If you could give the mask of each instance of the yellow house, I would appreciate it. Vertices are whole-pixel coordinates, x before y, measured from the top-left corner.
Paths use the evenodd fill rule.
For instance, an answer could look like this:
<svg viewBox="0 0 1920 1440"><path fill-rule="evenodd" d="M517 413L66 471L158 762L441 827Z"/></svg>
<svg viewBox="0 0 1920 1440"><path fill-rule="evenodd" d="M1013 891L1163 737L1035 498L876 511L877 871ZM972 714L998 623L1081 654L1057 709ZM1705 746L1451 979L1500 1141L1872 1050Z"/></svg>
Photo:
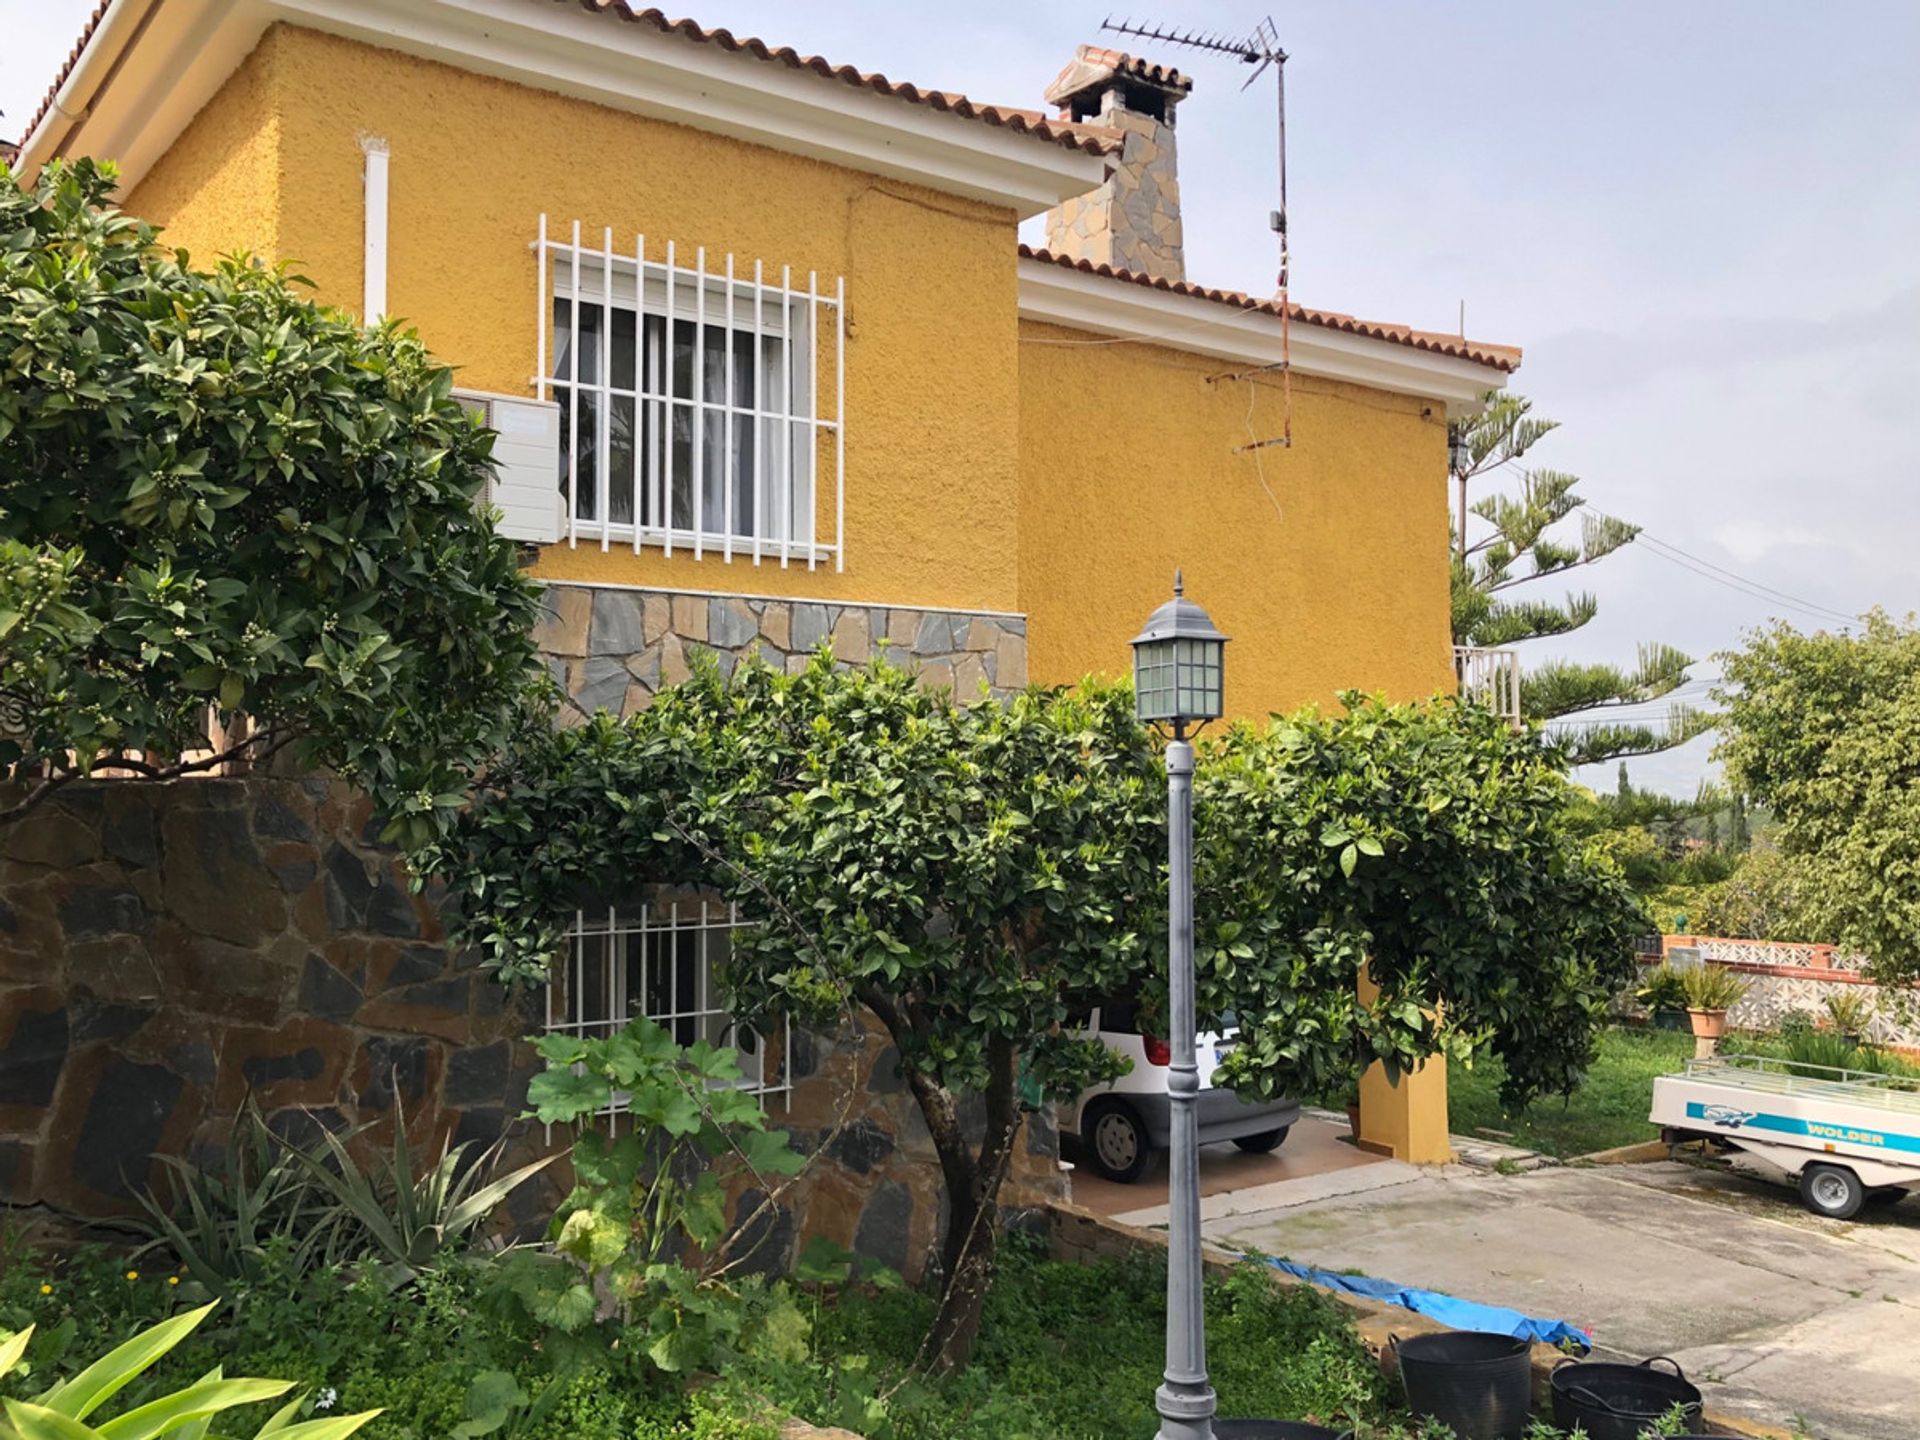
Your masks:
<svg viewBox="0 0 1920 1440"><path fill-rule="evenodd" d="M1125 668L1128 639L1167 592L1175 566L1232 640L1226 676L1229 710L1255 716L1362 687L1408 698L1451 687L1446 489L1448 428L1518 366L1518 351L1201 287L1184 278L1174 137L1190 80L1144 59L1084 46L1047 90L1048 112L981 104L605 0L107 0L20 141L23 174L64 153L117 159L127 204L204 262L235 249L290 260L330 304L416 326L501 433L495 502L549 591L543 645L579 710L634 708L684 673L689 646L797 657L824 640L850 660L885 642L935 680L970 692ZM613 959L638 943L695 984L725 917L688 924L608 912L575 938L580 987L605 986L609 1014L656 1003ZM1416 1159L1445 1154L1444 1086L1369 1091L1368 1135ZM1046 248L1022 247L1018 227L1045 215ZM591 1023L565 999L555 1023Z"/></svg>

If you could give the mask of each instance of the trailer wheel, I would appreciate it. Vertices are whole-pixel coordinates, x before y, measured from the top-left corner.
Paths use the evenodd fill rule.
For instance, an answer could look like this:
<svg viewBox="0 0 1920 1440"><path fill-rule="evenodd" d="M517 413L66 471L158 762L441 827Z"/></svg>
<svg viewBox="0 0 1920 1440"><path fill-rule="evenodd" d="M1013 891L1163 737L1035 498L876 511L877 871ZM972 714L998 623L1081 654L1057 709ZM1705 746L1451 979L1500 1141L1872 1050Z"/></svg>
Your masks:
<svg viewBox="0 0 1920 1440"><path fill-rule="evenodd" d="M1808 1164L1800 1174L1799 1191L1804 1204L1813 1213L1840 1220L1851 1219L1861 1209L1866 1197L1865 1188L1856 1174L1846 1167L1822 1163Z"/></svg>

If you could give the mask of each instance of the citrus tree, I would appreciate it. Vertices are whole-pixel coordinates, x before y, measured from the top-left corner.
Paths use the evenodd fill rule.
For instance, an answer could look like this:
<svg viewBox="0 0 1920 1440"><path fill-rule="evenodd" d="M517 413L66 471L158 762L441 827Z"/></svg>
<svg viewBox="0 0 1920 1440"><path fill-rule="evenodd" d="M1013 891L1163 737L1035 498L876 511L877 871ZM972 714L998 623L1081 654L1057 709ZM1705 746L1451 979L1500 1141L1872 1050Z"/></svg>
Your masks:
<svg viewBox="0 0 1920 1440"><path fill-rule="evenodd" d="M1609 1000L1633 974L1633 937L1646 927L1639 904L1618 872L1572 833L1561 756L1487 710L1446 699L1407 705L1349 692L1338 711L1277 717L1265 727L1237 726L1206 752L1196 778L1198 961L1204 1016L1237 1018L1242 1038L1223 1068L1229 1084L1254 1095L1332 1093L1377 1060L1394 1077L1435 1053L1466 1060L1487 1049L1505 1062L1504 1101L1515 1108L1542 1094L1569 1092L1585 1074ZM1363 1001L1354 982L1364 968L1378 989Z"/></svg>
<svg viewBox="0 0 1920 1440"><path fill-rule="evenodd" d="M312 303L282 270L233 259L206 273L159 245L156 229L112 207L113 167L84 160L47 166L29 189L0 172L0 773L31 782L0 814L14 819L53 790L106 764L159 778L288 747L366 788L403 843L419 844L459 805L468 769L497 746L533 664L534 591L477 501L488 471L491 439L451 396L452 377L412 334L392 325L363 330L351 316ZM209 726L209 714L246 716L251 724Z"/></svg>
<svg viewBox="0 0 1920 1440"><path fill-rule="evenodd" d="M582 895L614 897L647 880L707 885L753 919L737 933L726 979L741 1013L822 1022L853 1006L888 1032L939 1159L950 1212L930 1354L937 1365L959 1365L971 1350L996 1246L997 1200L1027 1111L1113 1076L1119 1062L1069 1018L1099 996L1140 994L1150 1015L1165 1016L1165 777L1156 740L1136 722L1126 688L1032 689L1003 703L959 704L886 662L842 670L823 652L794 677L749 660L724 677L710 661L638 715L559 730L534 712L438 855L460 925L505 979L540 980ZM1246 1039L1227 1074L1246 1093L1315 1093L1377 1058L1398 1069L1490 1044L1508 1060L1510 1093L1523 1098L1577 1081L1606 995L1626 974L1637 913L1621 882L1568 840L1557 821L1567 791L1551 753L1470 706L1390 706L1355 695L1344 713L1237 730L1203 752L1197 794L1202 1023L1236 1018ZM1361 1003L1356 983L1370 956L1380 998ZM985 1123L962 1120L974 1096Z"/></svg>
<svg viewBox="0 0 1920 1440"><path fill-rule="evenodd" d="M1163 787L1151 738L1135 723L1125 690L1031 691L1004 705L963 706L885 662L841 672L823 652L795 677L751 661L724 678L710 660L639 715L558 731L534 715L452 837L442 863L468 936L484 945L505 978L540 978L580 893L614 894L644 879L702 883L761 922L736 933L727 982L740 1012L828 1023L849 1003L875 1018L899 1049L901 1074L927 1123L952 1209L941 1265L945 1290L928 1348L938 1364L960 1364L972 1346L996 1245L998 1197L1030 1105L1071 1095L1118 1070L1112 1054L1066 1026L1075 997L1129 984L1151 968L1165 844ZM962 1102L982 1096L985 1125L970 1132Z"/></svg>

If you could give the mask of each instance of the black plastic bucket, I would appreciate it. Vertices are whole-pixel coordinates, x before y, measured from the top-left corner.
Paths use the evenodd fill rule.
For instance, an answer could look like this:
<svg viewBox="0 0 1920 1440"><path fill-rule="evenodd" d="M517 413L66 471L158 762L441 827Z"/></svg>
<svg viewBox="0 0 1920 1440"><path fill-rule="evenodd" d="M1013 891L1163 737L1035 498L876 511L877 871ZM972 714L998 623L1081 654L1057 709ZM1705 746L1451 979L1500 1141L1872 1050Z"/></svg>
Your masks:
<svg viewBox="0 0 1920 1440"><path fill-rule="evenodd" d="M1551 1372L1552 1411L1555 1424L1566 1430L1581 1425L1590 1440L1640 1440L1643 1430L1668 1414L1677 1403L1683 1407L1684 1421L1691 1431L1699 1431L1702 1421L1702 1395L1696 1386L1687 1381L1677 1362L1661 1355L1635 1365L1599 1362L1570 1362ZM1653 1367L1661 1360L1672 1367L1671 1374Z"/></svg>
<svg viewBox="0 0 1920 1440"><path fill-rule="evenodd" d="M1352 1431L1342 1431L1303 1421L1260 1419L1215 1419L1211 1428L1217 1440L1351 1440Z"/></svg>
<svg viewBox="0 0 1920 1440"><path fill-rule="evenodd" d="M1520 1440L1528 1425L1531 1397L1530 1342L1512 1336L1490 1332L1456 1331L1389 1340L1400 1373L1408 1406L1416 1418L1437 1420L1447 1425L1460 1440Z"/></svg>

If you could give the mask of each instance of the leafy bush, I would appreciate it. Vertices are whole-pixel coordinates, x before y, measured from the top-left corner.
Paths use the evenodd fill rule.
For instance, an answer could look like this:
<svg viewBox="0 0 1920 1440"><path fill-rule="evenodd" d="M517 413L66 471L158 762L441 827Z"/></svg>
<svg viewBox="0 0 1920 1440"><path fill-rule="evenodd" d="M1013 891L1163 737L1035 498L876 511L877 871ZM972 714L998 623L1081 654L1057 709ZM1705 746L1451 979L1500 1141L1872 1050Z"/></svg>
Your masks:
<svg viewBox="0 0 1920 1440"><path fill-rule="evenodd" d="M0 823L105 757L140 751L131 764L151 773L178 773L166 758L207 745L206 706L247 714L256 728L234 748L257 756L294 743L306 761L334 768L370 793L395 839L417 846L454 811L471 768L497 747L537 661L530 634L537 593L476 502L489 470L492 439L451 396L452 374L396 324L366 330L352 316L311 303L283 271L235 259L203 273L157 243L157 232L107 203L116 179L112 166L84 160L48 165L27 188L0 169L0 622L0 685L15 713L0 746L0 774L19 763L47 775Z"/></svg>
<svg viewBox="0 0 1920 1440"><path fill-rule="evenodd" d="M528 1087L534 1116L545 1123L577 1126L571 1155L577 1184L552 1218L550 1251L523 1250L505 1259L498 1274L505 1297L562 1344L596 1326L665 1373L707 1368L753 1347L790 1352L806 1326L785 1289L756 1277L728 1280L728 1249L752 1230L751 1217L728 1238L725 1201L732 1182L751 1182L769 1206L770 1177L792 1177L806 1164L783 1132L770 1130L759 1101L742 1087L737 1051L702 1039L683 1049L663 1026L642 1016L607 1038L549 1033L534 1042L548 1066ZM618 1096L627 1118L624 1135L585 1122L612 1112ZM681 1251L706 1255L699 1271L677 1263Z"/></svg>
<svg viewBox="0 0 1920 1440"><path fill-rule="evenodd" d="M1799 1073L1815 1076L1826 1070L1858 1068L1859 1048L1846 1037L1833 1031L1808 1028L1793 1030L1783 1036L1784 1046L1789 1064Z"/></svg>
<svg viewBox="0 0 1920 1440"><path fill-rule="evenodd" d="M1920 978L1920 774L1912 760L1920 750L1920 626L1875 610L1852 630L1804 635L1783 622L1746 635L1744 648L1723 656L1724 739L1718 751L1731 781L1774 810L1781 849L1807 877L1802 899L1806 932L1792 939L1822 938L1868 955L1874 977L1893 985Z"/></svg>
<svg viewBox="0 0 1920 1440"><path fill-rule="evenodd" d="M1805 865L1776 851L1754 851L1744 855L1733 873L1719 883L1697 891L1689 926L1691 933L1736 938L1803 942L1818 935L1817 923L1808 917L1807 874Z"/></svg>
<svg viewBox="0 0 1920 1440"><path fill-rule="evenodd" d="M1357 1067L1378 1060L1392 1076L1436 1052L1461 1061L1482 1050L1501 1057L1508 1104L1573 1089L1586 1069L1609 1005L1633 975L1633 939L1646 923L1629 887L1568 827L1571 792L1552 750L1482 707L1454 703L1398 704L1348 691L1337 715L1310 711L1232 729L1204 755L1195 780L1197 957L1203 1018L1235 1011L1241 1039L1218 1077L1244 1094L1335 1093ZM1363 966L1379 987L1375 999L1360 1001L1354 983Z"/></svg>
<svg viewBox="0 0 1920 1440"><path fill-rule="evenodd" d="M1639 1004L1651 1011L1687 1009L1688 997L1684 976L1671 963L1664 960L1645 971L1633 995Z"/></svg>
<svg viewBox="0 0 1920 1440"><path fill-rule="evenodd" d="M315 1414L379 1409L360 1440L448 1440L460 1426L484 1425L491 1411L480 1377L506 1371L529 1400L500 1432L521 1440L685 1440L696 1419L687 1396L641 1358L604 1345L559 1356L542 1347L543 1335L489 1304L486 1263L429 1269L407 1288L395 1289L375 1277L324 1266L296 1273L284 1266L285 1251L270 1245L258 1278L225 1294L228 1303L126 1393L130 1403L141 1403L192 1383L213 1367L285 1377L306 1389ZM0 1241L0 1328L37 1327L27 1353L36 1386L77 1373L80 1356L112 1347L153 1324L211 1300L188 1276L131 1267L123 1254L88 1246L60 1259L12 1241Z"/></svg>
<svg viewBox="0 0 1920 1440"><path fill-rule="evenodd" d="M1856 1043L1862 1042L1868 1037L1875 1012L1875 1004L1871 993L1853 993L1843 992L1830 995L1824 1000L1824 1008L1830 1022L1837 1033Z"/></svg>
<svg viewBox="0 0 1920 1440"><path fill-rule="evenodd" d="M1801 1073L1817 1078L1826 1070L1845 1069L1906 1080L1920 1078L1920 1071L1889 1050L1869 1043L1862 1043L1835 1029L1796 1028L1782 1033L1783 1046L1790 1065Z"/></svg>

